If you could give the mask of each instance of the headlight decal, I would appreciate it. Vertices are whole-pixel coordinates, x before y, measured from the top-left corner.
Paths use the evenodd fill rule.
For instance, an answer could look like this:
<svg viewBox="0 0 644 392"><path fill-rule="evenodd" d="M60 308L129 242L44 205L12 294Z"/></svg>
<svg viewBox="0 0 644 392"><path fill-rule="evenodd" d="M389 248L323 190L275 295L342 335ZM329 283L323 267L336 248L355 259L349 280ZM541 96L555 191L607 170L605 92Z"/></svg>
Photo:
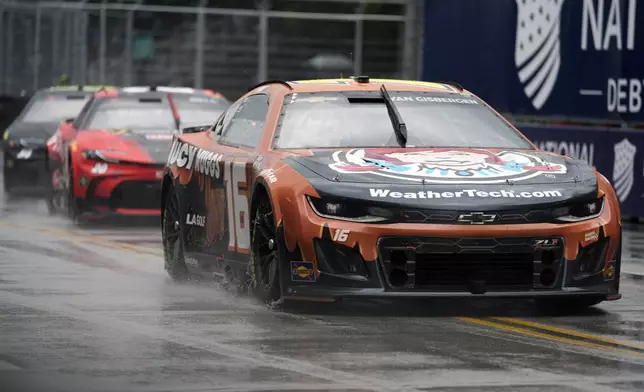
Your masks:
<svg viewBox="0 0 644 392"><path fill-rule="evenodd" d="M355 222L369 223L374 222L383 222L393 218L393 213L386 209L378 207L371 207L356 203L331 200L320 199L307 195L307 199L312 209L317 215L325 218Z"/></svg>
<svg viewBox="0 0 644 392"><path fill-rule="evenodd" d="M570 206L558 208L553 211L556 221L563 222L577 222L592 219L598 217L603 212L605 196L603 196L595 200L578 203Z"/></svg>

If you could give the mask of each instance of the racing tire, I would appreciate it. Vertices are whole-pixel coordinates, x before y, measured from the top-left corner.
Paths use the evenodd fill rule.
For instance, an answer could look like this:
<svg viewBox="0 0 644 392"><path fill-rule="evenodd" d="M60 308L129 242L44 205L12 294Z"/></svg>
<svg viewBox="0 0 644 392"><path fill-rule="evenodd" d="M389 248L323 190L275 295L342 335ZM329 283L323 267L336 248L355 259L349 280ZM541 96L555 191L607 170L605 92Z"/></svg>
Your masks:
<svg viewBox="0 0 644 392"><path fill-rule="evenodd" d="M66 196L67 200L67 213L69 217L74 223L78 223L80 215L80 213L74 190L74 179L71 161L71 157L70 155L68 165L69 165L68 169L67 194Z"/></svg>
<svg viewBox="0 0 644 392"><path fill-rule="evenodd" d="M56 215L57 209L55 202L56 195L56 191L53 185L53 174L48 167L47 173L49 173L49 181L47 186L46 184L46 193L45 195L46 203L49 215Z"/></svg>
<svg viewBox="0 0 644 392"><path fill-rule="evenodd" d="M192 276L189 272L185 262L185 260L180 221L179 204L177 196L173 188L170 188L165 202L162 219L162 241L164 256L164 267L171 279L176 282L182 282L191 280Z"/></svg>
<svg viewBox="0 0 644 392"><path fill-rule="evenodd" d="M537 307L540 311L548 313L565 314L576 313L581 312L602 302L605 298L591 297L589 298L573 298L551 299L539 299L535 300Z"/></svg>
<svg viewBox="0 0 644 392"><path fill-rule="evenodd" d="M12 194L13 188L12 184L11 177L8 173L6 167L6 159L4 160L3 171L3 189L5 193L6 194L10 196Z"/></svg>
<svg viewBox="0 0 644 392"><path fill-rule="evenodd" d="M283 302L280 278L280 269L281 263L279 249L279 242L272 206L268 197L261 197L255 210L251 235L250 268L249 272L250 276L249 288L251 293L260 300L272 306L276 306Z"/></svg>

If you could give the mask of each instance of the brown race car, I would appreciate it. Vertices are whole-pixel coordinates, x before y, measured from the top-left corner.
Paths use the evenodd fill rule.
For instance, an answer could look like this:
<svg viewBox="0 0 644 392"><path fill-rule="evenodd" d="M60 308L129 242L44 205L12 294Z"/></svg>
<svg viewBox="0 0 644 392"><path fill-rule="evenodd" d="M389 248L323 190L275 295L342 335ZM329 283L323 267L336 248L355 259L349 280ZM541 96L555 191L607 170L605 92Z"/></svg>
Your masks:
<svg viewBox="0 0 644 392"><path fill-rule="evenodd" d="M578 308L620 298L621 220L617 198L609 181L582 161L540 151L513 126L479 98L455 84L359 78L261 83L235 102L211 126L195 127L174 136L162 185L162 231L166 271L177 281L200 275L219 279L249 290L272 305L291 300L331 301L343 298L460 297L533 298L540 304Z"/></svg>

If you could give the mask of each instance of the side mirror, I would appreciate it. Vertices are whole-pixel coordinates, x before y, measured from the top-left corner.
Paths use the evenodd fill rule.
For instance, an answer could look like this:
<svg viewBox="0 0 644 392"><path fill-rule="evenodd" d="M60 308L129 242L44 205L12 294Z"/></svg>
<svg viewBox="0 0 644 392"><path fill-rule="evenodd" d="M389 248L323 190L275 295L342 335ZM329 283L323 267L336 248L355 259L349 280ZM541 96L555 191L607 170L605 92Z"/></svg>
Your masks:
<svg viewBox="0 0 644 392"><path fill-rule="evenodd" d="M211 126L209 125L204 125L200 126L196 126L188 127L182 129L181 133L196 133L203 132L209 130Z"/></svg>

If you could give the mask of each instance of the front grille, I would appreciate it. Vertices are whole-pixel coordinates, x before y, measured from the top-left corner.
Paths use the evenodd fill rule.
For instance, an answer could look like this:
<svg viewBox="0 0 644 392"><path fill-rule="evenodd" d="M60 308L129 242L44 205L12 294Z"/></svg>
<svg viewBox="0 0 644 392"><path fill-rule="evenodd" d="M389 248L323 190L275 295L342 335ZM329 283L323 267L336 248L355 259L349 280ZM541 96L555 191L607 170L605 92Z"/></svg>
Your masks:
<svg viewBox="0 0 644 392"><path fill-rule="evenodd" d="M137 209L158 209L160 205L161 195L161 183L154 181L124 181L114 188L110 196L109 205L112 209L120 208Z"/></svg>
<svg viewBox="0 0 644 392"><path fill-rule="evenodd" d="M401 209L398 214L400 222L409 223L442 224L470 224L469 222L463 223L458 221L461 214L469 214L471 211L443 210L409 209ZM495 221L487 224L515 224L538 223L552 222L555 218L552 208L547 209L533 209L497 211L484 211L485 214L492 214L496 215Z"/></svg>
<svg viewBox="0 0 644 392"><path fill-rule="evenodd" d="M378 246L380 263L383 268L388 285L392 289L435 291L462 291L476 293L488 291L502 291L543 289L554 288L560 281L564 244L563 239L559 237L469 237L460 238L447 237L385 237L380 239Z"/></svg>

